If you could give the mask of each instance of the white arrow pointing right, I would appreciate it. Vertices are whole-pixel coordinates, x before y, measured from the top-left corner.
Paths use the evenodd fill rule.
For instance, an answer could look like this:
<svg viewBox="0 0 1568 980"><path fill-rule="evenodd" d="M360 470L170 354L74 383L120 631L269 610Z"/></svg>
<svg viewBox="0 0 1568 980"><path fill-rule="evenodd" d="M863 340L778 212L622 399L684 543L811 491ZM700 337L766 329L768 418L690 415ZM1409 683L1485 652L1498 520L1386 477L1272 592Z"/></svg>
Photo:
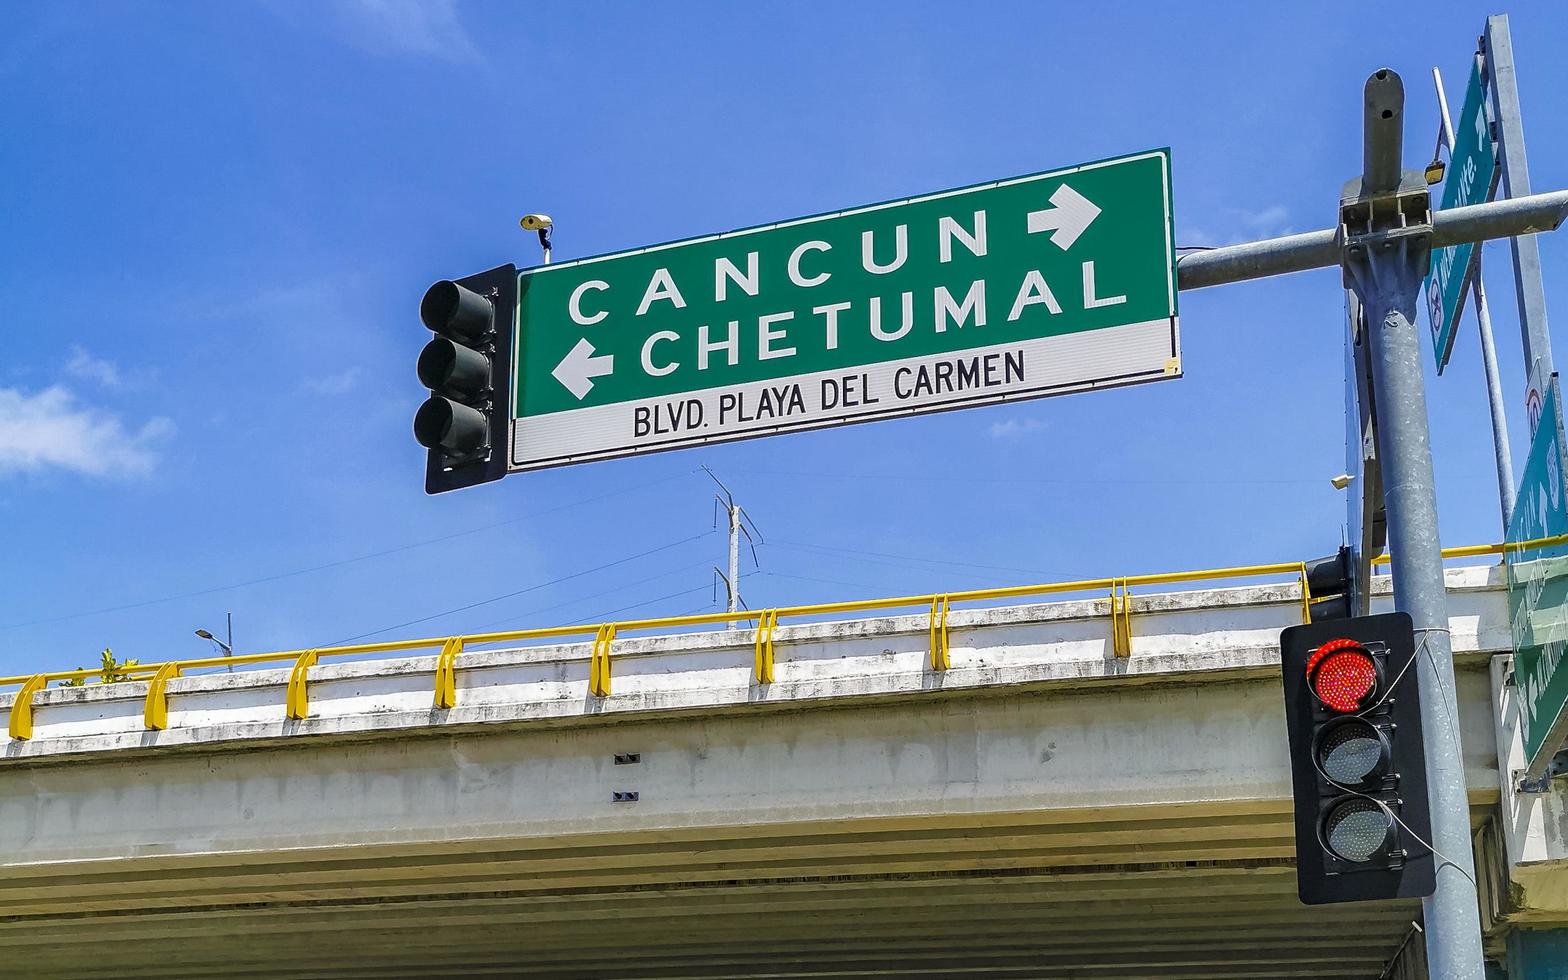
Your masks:
<svg viewBox="0 0 1568 980"><path fill-rule="evenodd" d="M552 372L553 376L580 401L594 388L594 378L610 375L613 371L613 355L609 354L594 356L594 347L585 337L577 343Z"/></svg>
<svg viewBox="0 0 1568 980"><path fill-rule="evenodd" d="M1051 241L1063 250L1068 250L1101 212L1100 208L1066 184L1062 184L1049 198L1054 208L1031 212L1027 216L1029 233L1052 231Z"/></svg>

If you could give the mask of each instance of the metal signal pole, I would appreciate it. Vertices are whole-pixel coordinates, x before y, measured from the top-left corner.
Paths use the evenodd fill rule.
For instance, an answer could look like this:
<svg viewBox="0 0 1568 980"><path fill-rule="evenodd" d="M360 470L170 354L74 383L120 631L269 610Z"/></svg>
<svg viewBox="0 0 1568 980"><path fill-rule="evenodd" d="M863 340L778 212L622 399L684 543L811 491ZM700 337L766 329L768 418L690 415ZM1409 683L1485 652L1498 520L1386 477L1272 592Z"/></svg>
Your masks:
<svg viewBox="0 0 1568 980"><path fill-rule="evenodd" d="M1443 566L1416 308L1429 265L1433 229L1429 191L1421 174L1402 171L1403 84L1397 73L1383 68L1369 76L1364 91L1364 175L1347 183L1340 205L1343 273L1363 306L1379 432L1378 453L1384 490L1396 609L1410 615L1418 638L1416 676L1420 691L1437 881L1435 893L1424 900L1428 959L1433 976L1482 979L1484 967Z"/></svg>

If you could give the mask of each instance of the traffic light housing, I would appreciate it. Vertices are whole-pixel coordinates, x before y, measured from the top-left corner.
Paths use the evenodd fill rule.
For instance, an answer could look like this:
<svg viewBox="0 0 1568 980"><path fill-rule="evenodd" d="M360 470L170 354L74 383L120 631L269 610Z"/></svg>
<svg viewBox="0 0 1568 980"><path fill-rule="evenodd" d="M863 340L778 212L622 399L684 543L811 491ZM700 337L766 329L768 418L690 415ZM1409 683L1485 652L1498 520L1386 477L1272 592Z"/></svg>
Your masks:
<svg viewBox="0 0 1568 980"><path fill-rule="evenodd" d="M1355 610L1357 588L1355 555L1350 547L1341 547L1335 554L1306 562L1306 579L1310 598L1309 607L1310 621L1315 623L1328 620L1343 619L1352 616Z"/></svg>
<svg viewBox="0 0 1568 980"><path fill-rule="evenodd" d="M1414 636L1409 614L1394 613L1319 622L1288 628L1281 635L1285 709L1293 776L1298 889L1303 904L1321 904L1430 895L1435 887L1428 794Z"/></svg>
<svg viewBox="0 0 1568 980"><path fill-rule="evenodd" d="M440 281L429 288L421 301L420 316L425 326L435 334L422 351L417 364L418 377L431 393L414 417L414 437L427 451L426 492L434 494L499 479L506 474L509 442L509 374L512 364L513 324L517 294L516 267L507 265L463 279Z"/></svg>

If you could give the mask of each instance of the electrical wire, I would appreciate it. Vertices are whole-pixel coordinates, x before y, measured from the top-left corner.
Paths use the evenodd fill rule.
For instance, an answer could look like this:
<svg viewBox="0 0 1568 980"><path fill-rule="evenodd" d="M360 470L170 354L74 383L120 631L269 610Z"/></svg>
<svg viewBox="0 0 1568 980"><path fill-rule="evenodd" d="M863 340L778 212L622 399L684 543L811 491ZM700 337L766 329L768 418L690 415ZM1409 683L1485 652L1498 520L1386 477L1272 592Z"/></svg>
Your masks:
<svg viewBox="0 0 1568 980"><path fill-rule="evenodd" d="M924 482L1075 486L1086 485L1122 486L1137 485L1166 486L1317 485L1327 483L1323 478L1271 479L1226 478L1194 479L1141 479L1129 477L1101 478L1051 478L952 476L910 471L880 471L873 473L832 472L731 467L732 471L772 477L780 476L874 481L885 484L891 481L920 481Z"/></svg>
<svg viewBox="0 0 1568 980"><path fill-rule="evenodd" d="M846 548L803 542L774 539L764 543L768 546L780 546L790 550L809 550L833 555L854 556L869 556L880 558L991 571L1002 571L1036 575L1046 575L1051 573L1044 570L1009 566L1002 566L945 559L936 559L914 556Z"/></svg>
<svg viewBox="0 0 1568 980"><path fill-rule="evenodd" d="M628 493L644 490L691 474L682 472L656 480L573 501L520 516L374 552L243 581L161 597L10 624L0 625L0 631L57 623L98 615L135 609L245 588L388 556L449 541L453 539L539 518L543 516Z"/></svg>
<svg viewBox="0 0 1568 980"><path fill-rule="evenodd" d="M533 592L669 550L700 539L715 532L706 531L655 548L573 573L506 593L375 630L319 645L323 647L343 645L374 636L415 625Z"/></svg>
<svg viewBox="0 0 1568 980"><path fill-rule="evenodd" d="M666 578L698 568L708 567L709 562L705 560L661 572L655 575L620 585L591 594L579 596L557 603L483 623L473 628L473 632L482 632L496 626L520 623L523 619L539 615L579 603L613 594L631 588Z"/></svg>
<svg viewBox="0 0 1568 980"><path fill-rule="evenodd" d="M767 571L758 573L767 576L831 585L868 589L875 589L879 587L864 583L808 576L772 571Z"/></svg>

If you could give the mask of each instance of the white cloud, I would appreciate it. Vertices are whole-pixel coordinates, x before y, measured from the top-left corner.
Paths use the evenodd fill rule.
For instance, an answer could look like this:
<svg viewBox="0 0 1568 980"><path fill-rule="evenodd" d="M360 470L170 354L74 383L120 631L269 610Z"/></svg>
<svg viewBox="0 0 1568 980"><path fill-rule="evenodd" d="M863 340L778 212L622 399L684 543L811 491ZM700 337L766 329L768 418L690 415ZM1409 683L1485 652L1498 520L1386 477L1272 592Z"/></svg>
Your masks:
<svg viewBox="0 0 1568 980"><path fill-rule="evenodd" d="M305 390L316 394L333 396L345 394L353 389L357 385L362 373L361 367L353 366L341 372L304 380L301 385Z"/></svg>
<svg viewBox="0 0 1568 980"><path fill-rule="evenodd" d="M113 361L92 357L87 350L79 345L73 345L70 358L66 364L66 371L73 376L86 380L95 381L105 387L116 388L122 384L122 379L117 365Z"/></svg>
<svg viewBox="0 0 1568 980"><path fill-rule="evenodd" d="M155 372L149 369L124 370L115 362L106 358L95 357L81 345L72 345L70 356L65 365L66 372L73 377L90 382L107 389L138 389L146 387L155 377Z"/></svg>
<svg viewBox="0 0 1568 980"><path fill-rule="evenodd" d="M1009 439L1018 438L1048 429L1047 423L1036 418L1027 418L1021 419L1015 418L992 423L989 429L990 436L994 439Z"/></svg>
<svg viewBox="0 0 1568 980"><path fill-rule="evenodd" d="M18 472L35 472L52 468L96 476L121 475L146 475L158 462L157 448L173 434L174 424L167 418L155 417L135 429L128 429L118 416L78 402L69 389L56 385L30 395L15 388L0 388L0 476Z"/></svg>
<svg viewBox="0 0 1568 980"><path fill-rule="evenodd" d="M1226 209L1214 217L1221 217L1224 231L1216 231L1213 227L1183 226L1178 233L1178 247L1212 247L1290 235L1297 230L1289 221L1289 212L1283 205L1277 205L1255 210L1239 209Z"/></svg>
<svg viewBox="0 0 1568 980"><path fill-rule="evenodd" d="M458 14L456 0L341 0L324 9L331 12L335 33L349 43L375 54L412 55L456 62L471 62L483 60L480 51L462 24ZM315 18L324 7L312 2L304 8L305 16Z"/></svg>

